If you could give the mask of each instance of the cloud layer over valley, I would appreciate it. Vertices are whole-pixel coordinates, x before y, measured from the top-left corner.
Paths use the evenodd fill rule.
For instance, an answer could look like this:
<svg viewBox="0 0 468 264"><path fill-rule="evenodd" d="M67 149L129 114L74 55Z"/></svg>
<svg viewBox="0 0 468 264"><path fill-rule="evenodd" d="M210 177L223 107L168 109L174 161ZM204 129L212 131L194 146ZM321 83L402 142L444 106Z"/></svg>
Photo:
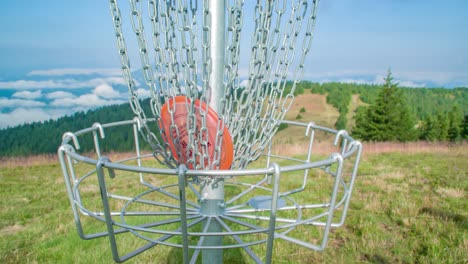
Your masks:
<svg viewBox="0 0 468 264"><path fill-rule="evenodd" d="M84 111L107 105L127 103L127 92L124 80L120 75L120 70L116 69L54 69L52 70L35 70L27 74L27 79L22 80L4 81L0 81L0 128L38 121L53 119L79 111ZM147 94L140 88L139 92L143 97L147 97Z"/></svg>

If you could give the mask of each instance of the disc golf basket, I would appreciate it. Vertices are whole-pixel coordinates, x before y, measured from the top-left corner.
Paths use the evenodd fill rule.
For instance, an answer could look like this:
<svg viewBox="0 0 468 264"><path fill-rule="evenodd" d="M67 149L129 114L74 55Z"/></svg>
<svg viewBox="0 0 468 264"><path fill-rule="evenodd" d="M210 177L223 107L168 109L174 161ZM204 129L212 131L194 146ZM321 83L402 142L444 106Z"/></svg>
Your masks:
<svg viewBox="0 0 468 264"><path fill-rule="evenodd" d="M130 105L135 115L135 119L106 124L97 123L80 131L65 133L58 151L67 190L79 235L84 239L108 237L115 262L122 262L156 246L169 246L180 250L184 263L196 263L200 256L202 263L222 263L224 252L237 249L257 263L272 262L274 240L280 243L288 242L321 252L326 246L331 228L344 225L361 153L361 144L346 133L314 124L283 120L293 103L295 89L302 78L306 57L310 49L318 1L267 1L219 0L189 1L185 0L147 1L130 0L129 6L119 7L116 0L109 0L124 78L130 91ZM105 135L124 132L132 134L134 156L123 157L119 154L104 154L112 143ZM279 127L302 130L295 140L304 146L304 152L285 155L289 146L277 138ZM314 154L316 137L332 146L328 155ZM142 97L140 85L134 79L135 74L143 76L149 99ZM139 56L141 71L131 72L130 61L131 56ZM93 146L93 151L79 152L83 143ZM144 146L149 146L150 152L145 155Z"/></svg>

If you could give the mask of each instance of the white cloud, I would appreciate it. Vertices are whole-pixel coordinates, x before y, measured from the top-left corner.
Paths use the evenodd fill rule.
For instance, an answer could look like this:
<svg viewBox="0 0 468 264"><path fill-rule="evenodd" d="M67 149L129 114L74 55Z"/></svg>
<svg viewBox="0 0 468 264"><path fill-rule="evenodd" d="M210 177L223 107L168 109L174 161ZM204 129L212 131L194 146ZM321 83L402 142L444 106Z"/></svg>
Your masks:
<svg viewBox="0 0 468 264"><path fill-rule="evenodd" d="M13 97L28 99L37 99L43 96L41 90L38 90L34 92L26 91L22 91L14 93L12 96Z"/></svg>
<svg viewBox="0 0 468 264"><path fill-rule="evenodd" d="M94 90L93 92L97 95L104 98L109 99L119 98L123 96L117 91L112 88L109 84L105 83L105 84L98 85Z"/></svg>
<svg viewBox="0 0 468 264"><path fill-rule="evenodd" d="M0 109L3 108L10 108L15 107L13 108L22 107L28 108L33 107L41 107L46 105L45 103L37 101L32 100L16 99L11 99L4 97L0 97Z"/></svg>
<svg viewBox="0 0 468 264"><path fill-rule="evenodd" d="M432 82L438 85L445 85L452 82L468 81L466 73L449 72L435 71L437 72L431 71L395 71L394 73L392 69L393 75L400 79L402 79L420 83L423 82Z"/></svg>
<svg viewBox="0 0 468 264"><path fill-rule="evenodd" d="M365 84L370 82L363 79L343 78L345 79L340 79L336 82L346 83L359 84Z"/></svg>
<svg viewBox="0 0 468 264"><path fill-rule="evenodd" d="M399 87L416 87L414 88L422 87L426 87L426 84L425 84L421 82L417 82L410 80L394 79L393 82L398 84ZM384 79L386 76L381 75L377 75L373 83L378 84L380 85L385 83Z"/></svg>
<svg viewBox="0 0 468 264"><path fill-rule="evenodd" d="M149 90L141 88L138 88L136 91L137 94L140 99L147 98L151 97L151 92Z"/></svg>
<svg viewBox="0 0 468 264"><path fill-rule="evenodd" d="M47 94L46 97L49 99L69 98L73 98L76 96L71 93L63 91L55 91L57 92L52 92Z"/></svg>
<svg viewBox="0 0 468 264"><path fill-rule="evenodd" d="M344 70L342 71L332 71L324 72L320 73L316 72L305 77L304 79L312 79L317 81L321 83L332 82L352 83L359 84L374 84L381 85L385 83L384 79L386 76L386 69L382 72L375 70ZM392 71L393 81L398 83L399 87L427 87L427 82L432 82L437 83L434 78L430 79L422 78L424 76L428 77L430 75L429 73L425 74L417 73L419 74L413 74L407 73L403 74L397 71Z"/></svg>
<svg viewBox="0 0 468 264"><path fill-rule="evenodd" d="M95 87L99 85L104 84L127 85L124 79L120 77L108 77L106 78L95 78L88 80L83 81L74 79L48 80L39 81L21 80L12 81L0 82L0 88L7 89L47 89L66 88L71 89L91 87ZM138 82L135 83L138 85Z"/></svg>
<svg viewBox="0 0 468 264"><path fill-rule="evenodd" d="M44 88L48 88L46 87L53 88L57 88L57 82L52 80L42 81L36 81L22 80L18 80L16 81L12 81L0 82L0 88L15 89L27 89Z"/></svg>
<svg viewBox="0 0 468 264"><path fill-rule="evenodd" d="M422 83L415 82L411 81L404 81L396 80L396 81L398 84L398 86L403 87L412 87L417 88L426 87L426 84Z"/></svg>
<svg viewBox="0 0 468 264"><path fill-rule="evenodd" d="M96 68L92 69L74 68L64 68L62 69L37 70L32 71L28 73L28 76L52 76L75 75L90 75L95 74L105 76L120 76L121 72L121 69L117 68Z"/></svg>
<svg viewBox="0 0 468 264"><path fill-rule="evenodd" d="M4 128L9 126L13 126L25 123L30 123L35 121L44 120L48 119L48 115L42 109L36 108L38 109L34 109L18 108L9 113L0 113L0 128Z"/></svg>
<svg viewBox="0 0 468 264"><path fill-rule="evenodd" d="M375 70L377 69L366 69L354 70L342 69L344 70L323 71L305 72L304 75L303 79L309 80L312 79L320 79L318 80L327 79L331 79L333 80L347 78L352 78L356 76L373 76L377 75L381 73L386 73L387 69L379 70L381 69Z"/></svg>
<svg viewBox="0 0 468 264"><path fill-rule="evenodd" d="M239 85L239 87L247 87L249 85L249 81L250 80L246 79L242 81L241 82Z"/></svg>
<svg viewBox="0 0 468 264"><path fill-rule="evenodd" d="M55 119L62 116L66 114L70 114L66 109L52 110L46 110L39 108L15 108L12 112L6 113L0 113L0 128L5 128L9 126L11 127L14 126L26 123L30 123L38 121L43 121L51 119Z"/></svg>
<svg viewBox="0 0 468 264"><path fill-rule="evenodd" d="M443 86L449 86L454 84L452 83L463 83L468 81L468 76L465 72L455 71L451 72L447 71L418 71L402 69L397 69L391 68L392 74L396 81L400 81L400 86L415 87L427 87L428 84ZM305 73L304 78L306 80L314 80L319 82L332 81L343 81L348 82L352 80L359 82L365 81L365 83L373 83L380 84L384 83L383 79L387 72L388 68L384 68L380 69L360 69L346 70L348 69L329 71L318 71Z"/></svg>
<svg viewBox="0 0 468 264"><path fill-rule="evenodd" d="M123 102L124 101L114 100L106 100L101 98L95 94L86 94L80 96L76 98L65 98L55 99L51 104L52 106L61 107L75 107L79 106L91 108L106 105L115 104Z"/></svg>
<svg viewBox="0 0 468 264"><path fill-rule="evenodd" d="M388 69L348 69L316 72L305 72L303 79L316 81L320 83L333 82L364 84L383 84ZM432 82L436 84L443 85L451 82L463 80L461 73L423 72L400 71L391 69L395 82L398 82L400 87L426 87L428 82ZM246 79L240 82L240 87L246 87L248 84L248 80Z"/></svg>
<svg viewBox="0 0 468 264"><path fill-rule="evenodd" d="M45 120L62 116L65 114L70 114L79 110L86 110L107 105L126 103L121 94L115 90L108 84L97 85L90 93L79 96L76 96L71 93L63 91L57 91L46 94L46 98L53 100L48 104L38 101L22 99L0 97L0 109L15 109L7 113L1 113L1 117L0 126L3 127L17 125L22 123ZM23 91L16 93L16 96L30 97L31 98L41 95L40 91L32 92Z"/></svg>
<svg viewBox="0 0 468 264"><path fill-rule="evenodd" d="M380 85L385 83L384 78L386 77L383 75L379 74L375 76L374 81L372 81L372 83L377 84L379 84Z"/></svg>

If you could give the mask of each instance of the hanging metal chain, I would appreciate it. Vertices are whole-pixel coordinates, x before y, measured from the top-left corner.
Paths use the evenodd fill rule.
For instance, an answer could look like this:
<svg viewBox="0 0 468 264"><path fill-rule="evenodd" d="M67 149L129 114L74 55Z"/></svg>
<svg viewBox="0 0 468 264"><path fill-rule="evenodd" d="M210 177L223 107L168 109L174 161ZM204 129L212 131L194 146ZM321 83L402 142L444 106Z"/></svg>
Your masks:
<svg viewBox="0 0 468 264"><path fill-rule="evenodd" d="M246 10L250 11L251 2L245 5L244 0L224 0L226 8L225 47L225 60L223 65L214 65L211 57L211 21L210 0L147 0L147 6L142 5L142 0L129 0L130 21L135 35L144 81L151 94L151 109L163 141L159 140L147 124L148 120L140 104L132 75L127 47L122 30L122 17L116 0L110 0L110 4L124 79L127 83L130 95L129 99L132 110L141 119L143 126L142 133L154 151L155 157L162 163L170 167L177 166L177 162L182 162L196 169L218 169L221 162L223 135L224 128L228 127L234 143L234 160L232 168L243 168L260 156L276 132L281 121L291 106L294 99L294 91L303 76L306 57L310 50L316 18L316 9L318 0L276 0L257 0L253 8L252 21L246 22ZM186 121L185 127L177 127L176 122L177 106L168 107L169 119L164 121L161 115L161 109L164 103L175 102L175 97L183 94L187 98L185 103ZM225 93L223 98L211 98L210 78L213 67L223 67L224 75L223 81ZM239 73L242 59L245 55L242 38L250 38L250 59L248 59L248 85L241 88L241 77ZM207 116L211 100L219 100L218 119L215 132L208 129ZM187 147L183 149L180 146L181 128L187 137ZM151 46L147 43L144 27L151 24L149 36ZM243 29L253 26L252 36L246 36ZM180 157L185 156L186 160L175 161L174 156ZM169 144L171 140L176 143L173 150ZM214 152L210 152L210 146L214 142ZM169 132L163 128L167 122Z"/></svg>
<svg viewBox="0 0 468 264"><path fill-rule="evenodd" d="M252 42L251 57L249 67L249 84L246 88L235 87L232 98L227 105L231 107L236 107L228 117L232 117L228 123L236 143L235 148L235 167L243 167L259 157L267 144L276 132L281 121L291 106L294 98L294 89L303 76L305 58L310 49L311 39L315 21L317 1L279 1L262 1L258 0L255 6L255 13L254 17L255 27ZM296 48L298 38L303 38L302 51ZM291 86L287 94L284 93L288 85L287 81L291 79ZM293 65L297 65L291 75L290 69ZM306 30L303 29L303 24L307 24ZM287 18L286 23L283 18Z"/></svg>
<svg viewBox="0 0 468 264"><path fill-rule="evenodd" d="M130 64L126 44L122 30L122 17L116 0L110 0L110 9L114 24L114 28L117 40L117 46L119 53L123 75L128 87L130 96L129 102L132 109L136 116L140 119L142 127L140 131L144 139L149 143L153 150L153 154L156 159L162 163L172 168L174 163L172 156L168 155L165 150L161 147L161 143L158 139L156 135L152 132L147 123L147 119L138 99L138 95L135 90L135 83L131 73ZM152 91L152 98L156 97L153 89Z"/></svg>

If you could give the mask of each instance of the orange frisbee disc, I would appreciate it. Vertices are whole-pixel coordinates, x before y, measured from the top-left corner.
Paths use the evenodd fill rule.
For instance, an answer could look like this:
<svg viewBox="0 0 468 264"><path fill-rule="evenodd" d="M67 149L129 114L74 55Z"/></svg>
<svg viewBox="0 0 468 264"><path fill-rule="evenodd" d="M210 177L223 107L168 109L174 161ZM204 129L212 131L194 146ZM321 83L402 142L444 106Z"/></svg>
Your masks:
<svg viewBox="0 0 468 264"><path fill-rule="evenodd" d="M161 111L161 116L160 127L163 128L166 134L166 140L170 147L174 159L180 163L185 164L194 154L187 150L189 141L189 132L187 129L187 123L188 113L187 104L191 101L185 96L176 96L175 99L171 99L162 106ZM198 99L194 101L196 126L193 135L194 138L198 138L202 128L202 119L200 111L203 110L207 112L206 119L206 127L208 131L207 146L208 155L212 163L214 159L218 120L219 119L216 111L202 103ZM231 136L228 129L225 125L224 127L220 149L219 169L230 169L233 159L233 145ZM178 142L173 142L177 136L173 126L177 127L178 135ZM173 117L174 123L172 124L171 114L169 109L173 109ZM200 158L196 156L196 163L200 164ZM205 168L209 168L213 164L205 164ZM193 170L193 164L186 165ZM201 143L197 146L201 149ZM178 156L179 149L181 157Z"/></svg>

